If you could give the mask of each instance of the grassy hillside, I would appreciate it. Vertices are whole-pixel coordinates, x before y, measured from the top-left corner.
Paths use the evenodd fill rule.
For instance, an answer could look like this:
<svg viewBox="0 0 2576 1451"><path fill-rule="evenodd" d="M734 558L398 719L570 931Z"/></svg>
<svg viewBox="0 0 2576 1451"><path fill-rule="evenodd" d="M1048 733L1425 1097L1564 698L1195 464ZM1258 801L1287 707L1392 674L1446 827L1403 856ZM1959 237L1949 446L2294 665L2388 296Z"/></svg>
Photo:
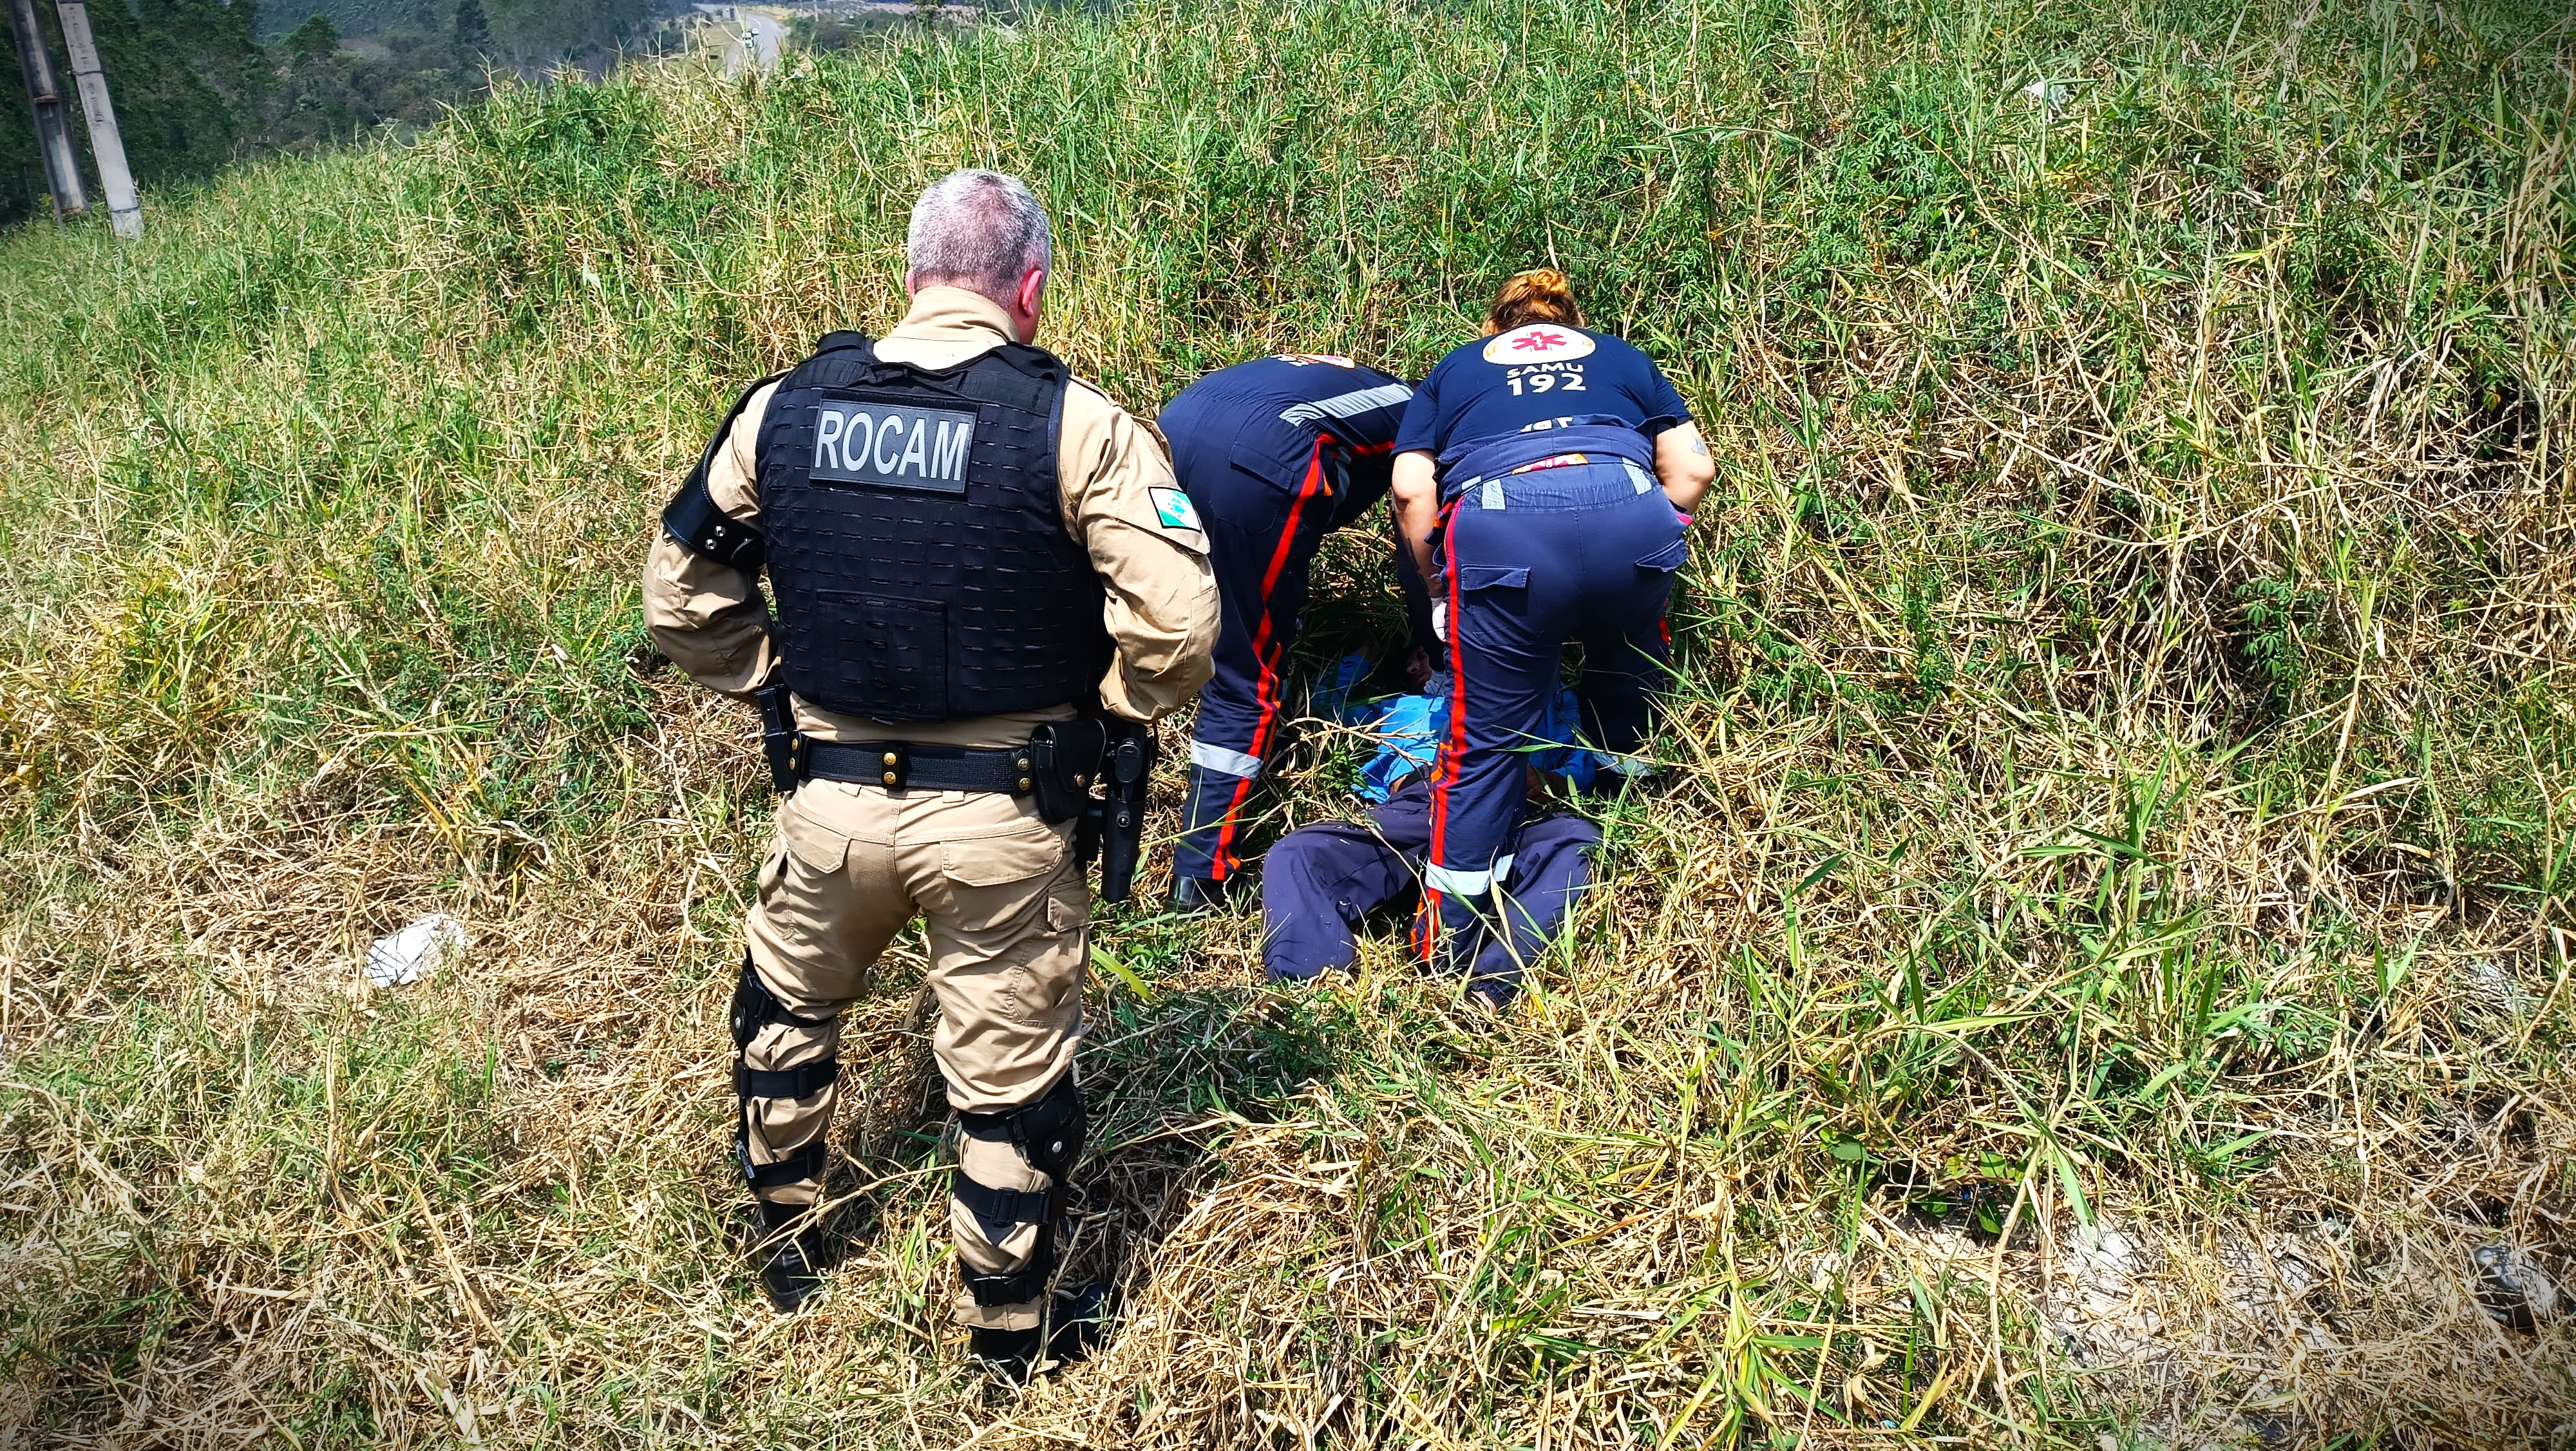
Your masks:
<svg viewBox="0 0 2576 1451"><path fill-rule="evenodd" d="M2504 1245L2575 1283L2576 607L2570 33L2554 5L1867 2L1135 5L847 55L734 87L681 71L503 94L411 146L252 167L161 214L139 247L30 228L0 250L0 1444L1015 1446L2571 1445L2576 1325L2488 1312L2473 1254ZM1508 270L1553 257L1606 320L1675 368L1724 460L1673 621L1683 672L1651 788L1608 811L1607 883L1509 1022L1491 1029L1377 943L1356 983L1285 995L1257 985L1255 923L1110 918L1085 1067L1099 1113L1075 1263L1125 1287L1118 1337L1100 1358L1017 1399L987 1402L943 1320L950 1280L915 938L850 1029L835 1290L794 1322L761 1309L733 1239L723 1002L767 813L747 716L640 660L635 575L659 502L743 377L788 363L822 329L891 322L904 209L927 177L971 161L1028 174L1056 210L1063 267L1050 342L1140 411L1213 364L1293 346L1421 370ZM468 923L467 960L418 987L370 995L356 971L367 940L433 908ZM1379 552L1354 538L1322 570L1319 654L1389 612ZM1285 818L1332 814L1356 744L1318 731L1301 750Z"/></svg>

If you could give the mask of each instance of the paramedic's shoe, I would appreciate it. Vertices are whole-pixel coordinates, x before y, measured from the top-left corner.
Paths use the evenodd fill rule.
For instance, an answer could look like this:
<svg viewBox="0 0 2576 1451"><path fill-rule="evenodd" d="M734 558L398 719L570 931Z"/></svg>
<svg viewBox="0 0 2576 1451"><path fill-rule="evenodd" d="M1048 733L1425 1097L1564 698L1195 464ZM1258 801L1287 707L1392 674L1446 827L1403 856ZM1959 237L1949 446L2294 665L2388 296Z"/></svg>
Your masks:
<svg viewBox="0 0 2576 1451"><path fill-rule="evenodd" d="M1175 914L1192 914L1222 911L1227 908L1233 887L1234 878L1214 879L1181 875L1175 876L1165 910Z"/></svg>

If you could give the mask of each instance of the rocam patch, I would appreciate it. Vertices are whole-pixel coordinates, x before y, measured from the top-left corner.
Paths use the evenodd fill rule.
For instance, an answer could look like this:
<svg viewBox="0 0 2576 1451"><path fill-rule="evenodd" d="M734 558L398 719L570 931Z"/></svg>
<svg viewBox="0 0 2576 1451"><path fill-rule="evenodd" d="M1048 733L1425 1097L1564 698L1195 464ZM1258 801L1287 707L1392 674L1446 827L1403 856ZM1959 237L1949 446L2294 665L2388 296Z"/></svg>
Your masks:
<svg viewBox="0 0 2576 1451"><path fill-rule="evenodd" d="M1485 343L1481 355L1487 362L1500 365L1562 361L1584 357L1595 351L1595 340L1580 329L1558 323L1532 323L1497 334Z"/></svg>
<svg viewBox="0 0 2576 1451"><path fill-rule="evenodd" d="M826 399L817 408L810 476L822 481L960 496L967 491L966 470L971 459L977 418L975 413L863 400Z"/></svg>
<svg viewBox="0 0 2576 1451"><path fill-rule="evenodd" d="M1206 550L1207 542L1202 521L1189 497L1181 489L1157 486L1149 489L1162 531L1201 552Z"/></svg>

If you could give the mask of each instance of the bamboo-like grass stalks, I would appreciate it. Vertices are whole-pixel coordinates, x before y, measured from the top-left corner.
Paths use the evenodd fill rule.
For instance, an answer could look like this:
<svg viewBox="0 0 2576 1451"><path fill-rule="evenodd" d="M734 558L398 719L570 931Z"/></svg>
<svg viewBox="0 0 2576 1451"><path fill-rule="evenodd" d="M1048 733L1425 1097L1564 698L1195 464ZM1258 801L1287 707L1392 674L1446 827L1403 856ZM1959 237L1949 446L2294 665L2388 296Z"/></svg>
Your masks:
<svg viewBox="0 0 2576 1451"><path fill-rule="evenodd" d="M2576 1434L2570 1319L2490 1315L2472 1252L2499 1243L2576 1282L2570 879L2576 879L2576 465L2570 464L2571 33L2552 7L1749 4L1147 4L1103 16L1036 11L728 84L683 66L504 94L409 145L258 165L156 208L141 245L29 228L0 249L0 1445L2552 1446ZM758 1305L735 1228L723 1001L767 817L746 715L641 660L634 577L658 504L735 388L833 328L891 322L903 212L924 180L968 162L1027 174L1055 209L1063 271L1046 340L1140 412L1202 370L1266 349L1338 350L1418 373L1514 267L1560 261L1595 313L1680 374L1722 461L1673 620L1679 666L1651 783L1604 807L1603 886L1499 1026L1374 941L1353 981L1288 993L1258 985L1258 920L1106 916L1084 1069L1097 1111L1073 1272L1117 1279L1124 1310L1102 1355L1018 1397L987 1397L950 1330L937 1093L908 938L846 1028L833 1291L791 1322ZM1379 541L1329 546L1303 653L1320 660L1398 619ZM370 995L356 972L368 940L434 908L465 920L473 946L428 983ZM1362 742L1317 723L1282 772L1271 827L1335 816Z"/></svg>

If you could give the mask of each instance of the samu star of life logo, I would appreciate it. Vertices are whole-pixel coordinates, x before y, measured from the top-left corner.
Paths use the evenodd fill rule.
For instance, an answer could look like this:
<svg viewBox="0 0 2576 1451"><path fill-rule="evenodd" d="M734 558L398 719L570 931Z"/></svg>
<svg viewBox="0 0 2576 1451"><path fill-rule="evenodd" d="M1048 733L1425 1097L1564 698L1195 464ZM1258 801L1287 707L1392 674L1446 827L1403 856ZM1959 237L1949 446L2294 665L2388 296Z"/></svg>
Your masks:
<svg viewBox="0 0 2576 1451"><path fill-rule="evenodd" d="M1497 334L1485 343L1481 353L1486 362L1504 365L1562 361L1584 357L1595 350L1593 338L1578 329L1555 323L1532 323Z"/></svg>

